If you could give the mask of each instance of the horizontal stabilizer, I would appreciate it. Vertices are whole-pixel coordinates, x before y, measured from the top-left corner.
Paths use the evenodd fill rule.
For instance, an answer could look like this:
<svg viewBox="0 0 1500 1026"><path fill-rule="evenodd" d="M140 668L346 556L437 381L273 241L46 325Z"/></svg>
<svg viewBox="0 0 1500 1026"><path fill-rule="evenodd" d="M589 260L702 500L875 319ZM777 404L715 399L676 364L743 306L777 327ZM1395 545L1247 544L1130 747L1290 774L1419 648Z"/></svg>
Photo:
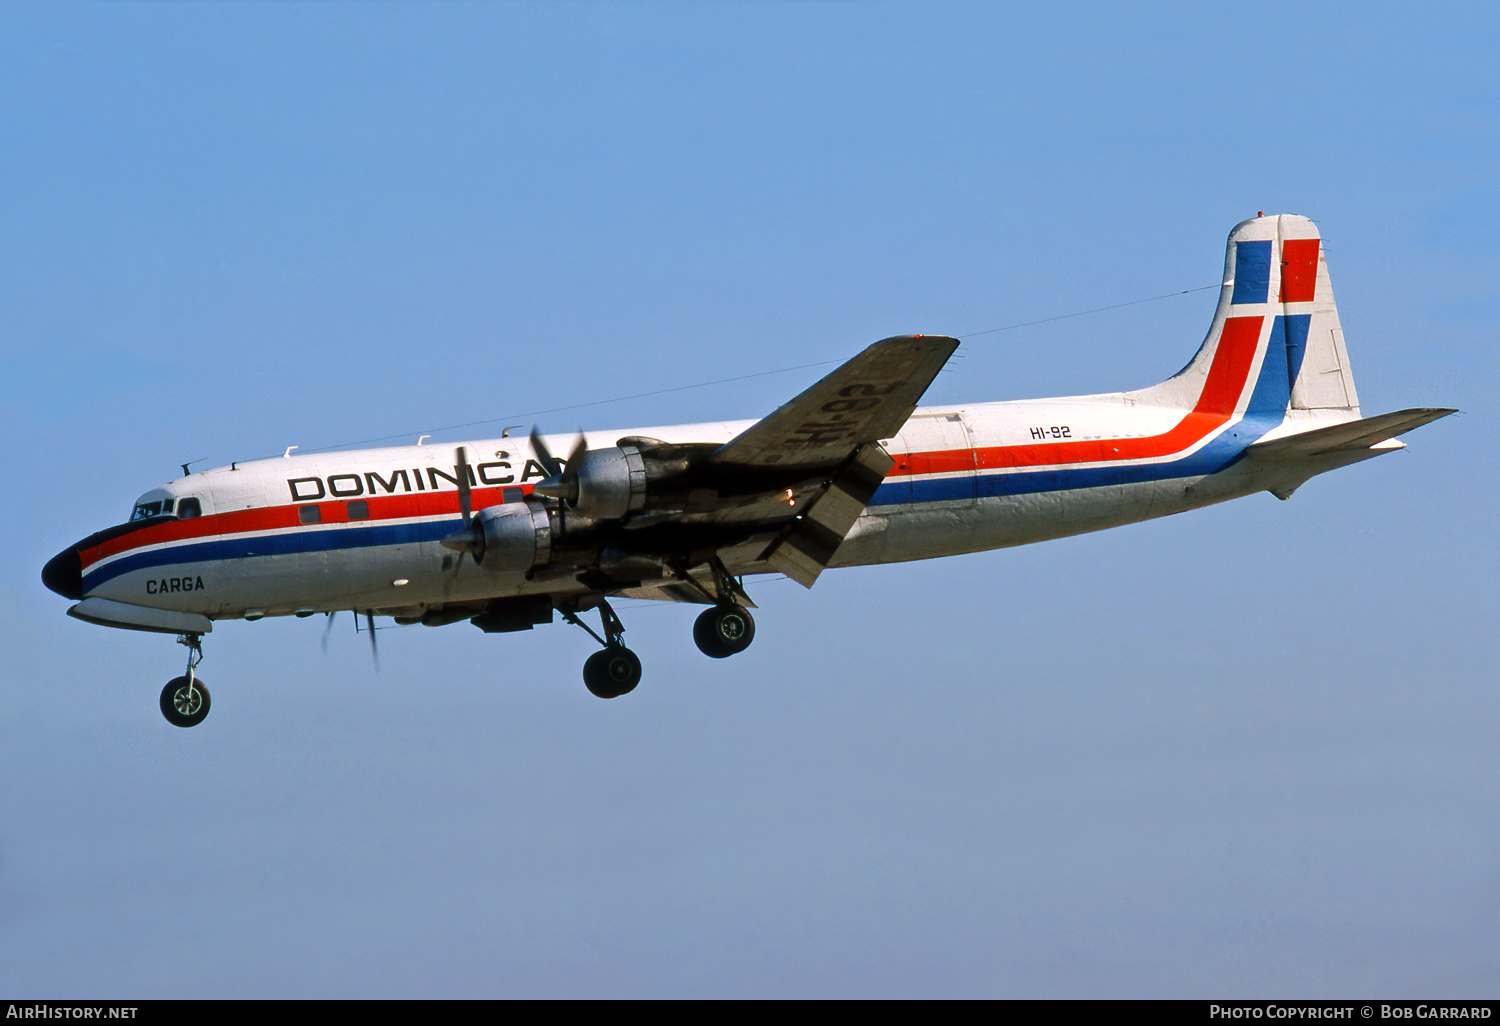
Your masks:
<svg viewBox="0 0 1500 1026"><path fill-rule="evenodd" d="M958 346L957 339L943 336L896 336L873 344L836 370L719 448L713 455L714 462L746 466L815 466L840 464L859 444L893 437L908 420L925 390Z"/></svg>
<svg viewBox="0 0 1500 1026"><path fill-rule="evenodd" d="M1290 461L1331 454L1358 451L1370 447L1458 411L1448 408L1415 408L1352 421L1251 445L1246 450L1247 455L1257 460L1274 461Z"/></svg>

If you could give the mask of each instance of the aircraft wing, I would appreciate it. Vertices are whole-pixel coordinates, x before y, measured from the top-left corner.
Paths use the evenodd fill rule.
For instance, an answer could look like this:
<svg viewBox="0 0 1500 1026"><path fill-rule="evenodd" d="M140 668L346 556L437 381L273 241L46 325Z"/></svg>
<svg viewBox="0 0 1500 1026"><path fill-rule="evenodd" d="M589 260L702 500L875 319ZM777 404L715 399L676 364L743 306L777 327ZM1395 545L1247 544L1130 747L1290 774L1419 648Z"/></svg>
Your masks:
<svg viewBox="0 0 1500 1026"><path fill-rule="evenodd" d="M712 574L699 570L688 574L699 583L696 587L680 580L654 583L623 589L614 593L617 597L654 601L664 601L711 606L714 602ZM757 608L755 603L742 590L736 593L737 602L747 608Z"/></svg>
<svg viewBox="0 0 1500 1026"><path fill-rule="evenodd" d="M1251 445L1245 451L1253 459L1279 462L1366 449L1458 411L1448 408L1414 408L1348 422Z"/></svg>
<svg viewBox="0 0 1500 1026"><path fill-rule="evenodd" d="M809 589L830 560L894 463L878 441L895 435L908 420L924 392L960 343L947 336L897 336L877 342L714 452L710 461L724 468L743 467L749 472L806 467L811 473L786 489L789 505L797 510L758 558Z"/></svg>
<svg viewBox="0 0 1500 1026"><path fill-rule="evenodd" d="M958 339L942 336L897 336L877 342L712 453L716 463L755 467L836 465L843 463L858 446L896 435L915 409L918 400L957 347Z"/></svg>
<svg viewBox="0 0 1500 1026"><path fill-rule="evenodd" d="M665 442L642 436L622 437L613 449L589 450L536 488L586 520L575 562L554 551L549 576L572 576L597 591L653 599L701 601L721 591L727 566L777 569L809 588L831 559L894 463L879 442L896 434L915 410L915 405L959 343L946 336L898 336L877 342L726 443Z"/></svg>

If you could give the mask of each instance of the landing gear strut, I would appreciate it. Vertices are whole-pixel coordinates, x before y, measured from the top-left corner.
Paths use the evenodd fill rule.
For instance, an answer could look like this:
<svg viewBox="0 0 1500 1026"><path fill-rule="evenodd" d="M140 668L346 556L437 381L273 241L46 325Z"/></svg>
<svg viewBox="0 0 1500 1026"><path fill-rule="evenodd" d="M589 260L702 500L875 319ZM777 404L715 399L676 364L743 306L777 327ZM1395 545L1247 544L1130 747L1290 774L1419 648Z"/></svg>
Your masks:
<svg viewBox="0 0 1500 1026"><path fill-rule="evenodd" d="M714 579L712 591L689 572L686 564L669 564L675 575L713 604L696 618L693 630L695 643L704 654L719 659L742 652L750 645L755 633L754 621L746 606L750 601L739 579L732 576L717 556L706 561ZM607 600L601 597L592 602L599 610L603 637L579 619L577 602L572 609L558 607L563 618L587 632L604 647L586 660L583 669L584 682L590 692L600 698L615 698L634 690L642 677L640 658L623 644L624 627Z"/></svg>
<svg viewBox="0 0 1500 1026"><path fill-rule="evenodd" d="M201 634L185 634L178 637L178 642L188 647L189 651L185 675L169 681L162 690L159 705L162 713L169 723L179 727L192 727L201 722L208 714L210 707L210 695L203 683L196 675L196 668L202 659Z"/></svg>
<svg viewBox="0 0 1500 1026"><path fill-rule="evenodd" d="M586 659L583 670L583 679L588 690L597 697L608 699L624 695L635 688L642 676L641 662L634 652L624 646L622 640L624 626L606 600L601 599L598 604L604 637L592 630L571 610L559 610L564 619L582 628L605 647Z"/></svg>

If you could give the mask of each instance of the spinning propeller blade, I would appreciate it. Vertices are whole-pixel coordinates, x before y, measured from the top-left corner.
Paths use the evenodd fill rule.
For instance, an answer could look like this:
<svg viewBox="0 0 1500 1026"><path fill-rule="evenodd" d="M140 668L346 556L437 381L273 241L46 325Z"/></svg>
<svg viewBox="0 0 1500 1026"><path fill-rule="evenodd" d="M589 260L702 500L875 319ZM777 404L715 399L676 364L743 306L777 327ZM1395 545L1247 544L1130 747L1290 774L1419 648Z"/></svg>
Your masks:
<svg viewBox="0 0 1500 1026"><path fill-rule="evenodd" d="M455 572L460 565L465 551L475 556L476 561L483 557L482 542L474 527L472 513L472 491L469 479L471 473L466 447L460 446L456 452L456 474L458 481L459 504L462 516L462 528L440 541L444 546L459 552L458 559L454 566Z"/></svg>
<svg viewBox="0 0 1500 1026"><path fill-rule="evenodd" d="M555 477L561 475L561 468L557 461L551 454L537 428L533 427L530 436L530 441L537 460L549 477Z"/></svg>
<svg viewBox="0 0 1500 1026"><path fill-rule="evenodd" d="M533 428L531 440L538 461L549 476L534 487L534 492L571 503L578 501L578 479L582 458L587 451L586 439L581 429L564 467L560 465L547 448L537 429Z"/></svg>
<svg viewBox="0 0 1500 1026"><path fill-rule="evenodd" d="M377 636L373 618L373 611L367 611L366 615L367 623L367 630L370 638L373 664L376 672L380 671Z"/></svg>
<svg viewBox="0 0 1500 1026"><path fill-rule="evenodd" d="M472 502L471 486L469 481L470 469L468 464L466 447L460 446L457 450L457 460L456 465L458 480L458 490L463 525L466 529L470 526Z"/></svg>

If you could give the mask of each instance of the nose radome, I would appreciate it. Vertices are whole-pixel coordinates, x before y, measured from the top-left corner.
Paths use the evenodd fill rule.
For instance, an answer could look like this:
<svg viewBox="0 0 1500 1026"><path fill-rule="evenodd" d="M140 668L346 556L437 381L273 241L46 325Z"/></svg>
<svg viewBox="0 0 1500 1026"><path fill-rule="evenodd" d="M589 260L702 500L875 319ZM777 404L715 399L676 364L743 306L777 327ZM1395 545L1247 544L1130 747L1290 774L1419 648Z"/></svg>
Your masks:
<svg viewBox="0 0 1500 1026"><path fill-rule="evenodd" d="M81 562L76 547L71 547L57 554L45 564L41 576L45 586L59 595L72 600L81 600L83 596L81 584Z"/></svg>

